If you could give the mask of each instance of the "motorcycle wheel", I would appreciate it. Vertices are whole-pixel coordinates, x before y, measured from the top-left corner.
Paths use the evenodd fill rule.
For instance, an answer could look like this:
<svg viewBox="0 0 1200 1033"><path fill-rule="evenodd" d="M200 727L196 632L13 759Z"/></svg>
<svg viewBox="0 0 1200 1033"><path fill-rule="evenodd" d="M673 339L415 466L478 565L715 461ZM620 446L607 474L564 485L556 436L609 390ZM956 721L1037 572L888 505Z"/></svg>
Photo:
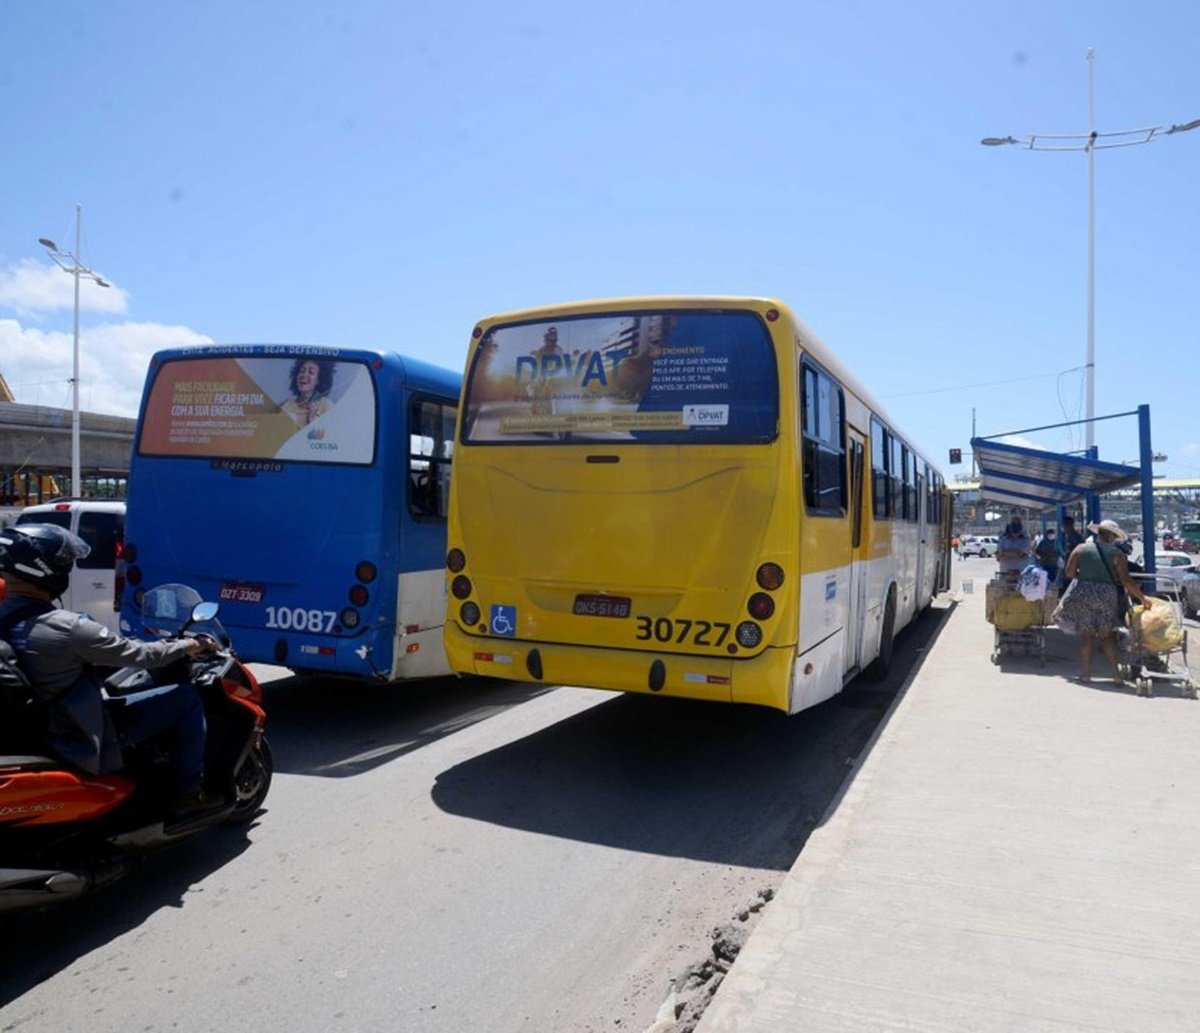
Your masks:
<svg viewBox="0 0 1200 1033"><path fill-rule="evenodd" d="M235 807L225 820L225 824L239 825L248 823L260 810L269 790L273 772L273 761L269 744L264 737L253 747L235 776Z"/></svg>

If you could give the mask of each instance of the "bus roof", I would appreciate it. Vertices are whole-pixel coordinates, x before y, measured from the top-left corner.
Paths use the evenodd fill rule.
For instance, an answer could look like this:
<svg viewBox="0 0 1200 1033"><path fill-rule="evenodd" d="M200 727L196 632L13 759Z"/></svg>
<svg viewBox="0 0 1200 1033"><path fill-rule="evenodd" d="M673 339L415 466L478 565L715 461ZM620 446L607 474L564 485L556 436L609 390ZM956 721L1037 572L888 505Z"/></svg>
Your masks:
<svg viewBox="0 0 1200 1033"><path fill-rule="evenodd" d="M761 314L772 308L779 309L790 317L798 331L801 346L853 393L877 416L905 440L911 449L933 468L941 472L937 464L908 438L864 385L841 361L833 351L797 317L788 304L775 298L759 296L715 295L650 295L594 299L560 303L494 314L477 321L477 339L494 324L530 321L594 313L622 313L630 311L661 308L702 309L749 309Z"/></svg>
<svg viewBox="0 0 1200 1033"><path fill-rule="evenodd" d="M151 368L166 362L183 359L217 357L313 357L348 362L379 362L397 372L405 386L416 389L424 389L455 396L459 394L462 371L448 369L391 351L292 344L221 344L163 349L153 354L150 361Z"/></svg>

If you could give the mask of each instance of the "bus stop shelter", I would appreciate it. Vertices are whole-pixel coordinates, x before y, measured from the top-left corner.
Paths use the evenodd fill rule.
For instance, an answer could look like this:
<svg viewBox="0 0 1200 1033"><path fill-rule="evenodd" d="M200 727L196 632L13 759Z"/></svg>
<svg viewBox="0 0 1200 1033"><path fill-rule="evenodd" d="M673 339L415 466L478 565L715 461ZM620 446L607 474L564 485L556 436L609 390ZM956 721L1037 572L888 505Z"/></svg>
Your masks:
<svg viewBox="0 0 1200 1033"><path fill-rule="evenodd" d="M1082 500L1088 521L1100 519L1100 496L1140 484L1143 542L1152 542L1154 534L1152 455L1148 405L1142 405L1135 411L1101 419L1137 416L1139 425L1140 461L1138 467L1099 460L1093 447L1087 455L1053 452L1001 442L996 438L1053 429L1074 424L1060 424L971 439L971 446L979 473L980 497L1000 504L1036 510L1056 509L1061 522L1062 508ZM1144 548L1145 570L1154 574L1154 548Z"/></svg>

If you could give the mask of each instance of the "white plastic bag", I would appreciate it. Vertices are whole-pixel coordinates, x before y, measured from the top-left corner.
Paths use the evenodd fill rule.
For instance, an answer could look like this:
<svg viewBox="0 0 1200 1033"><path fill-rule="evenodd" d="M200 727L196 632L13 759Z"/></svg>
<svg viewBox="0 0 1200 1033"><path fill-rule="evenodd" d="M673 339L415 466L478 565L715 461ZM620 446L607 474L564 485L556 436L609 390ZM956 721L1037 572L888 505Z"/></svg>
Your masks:
<svg viewBox="0 0 1200 1033"><path fill-rule="evenodd" d="M1018 590L1027 601L1036 602L1044 599L1048 585L1048 576L1046 571L1037 565L1029 564L1021 573L1018 580Z"/></svg>

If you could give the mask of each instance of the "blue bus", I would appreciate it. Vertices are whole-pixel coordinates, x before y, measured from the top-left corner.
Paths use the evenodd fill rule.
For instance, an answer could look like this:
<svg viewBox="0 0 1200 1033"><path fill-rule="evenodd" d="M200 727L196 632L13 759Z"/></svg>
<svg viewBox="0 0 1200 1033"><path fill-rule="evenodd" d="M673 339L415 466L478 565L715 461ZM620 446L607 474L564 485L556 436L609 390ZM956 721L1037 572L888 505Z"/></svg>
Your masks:
<svg viewBox="0 0 1200 1033"><path fill-rule="evenodd" d="M390 682L449 674L441 636L446 602L444 563L449 482L461 375L393 353L290 345L235 345L163 350L151 357L131 457L125 540L121 628L126 634L141 635L140 604L145 588L179 581L221 604L221 620L243 659L288 667L299 673Z"/></svg>

